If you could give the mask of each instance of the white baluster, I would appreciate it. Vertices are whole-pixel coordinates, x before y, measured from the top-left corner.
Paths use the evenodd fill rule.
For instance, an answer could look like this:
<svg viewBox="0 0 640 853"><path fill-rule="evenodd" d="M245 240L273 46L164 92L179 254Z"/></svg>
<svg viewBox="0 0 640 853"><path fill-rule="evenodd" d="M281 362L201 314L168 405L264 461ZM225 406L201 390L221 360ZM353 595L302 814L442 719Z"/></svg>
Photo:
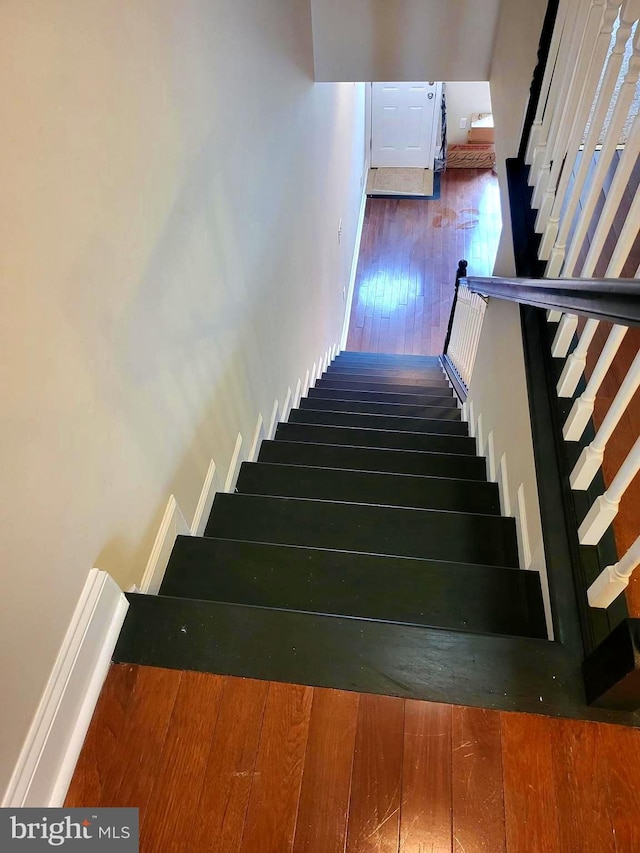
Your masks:
<svg viewBox="0 0 640 853"><path fill-rule="evenodd" d="M568 350L576 331L578 323L577 315L564 314L561 319L553 342L551 351L554 358L564 358L567 354Z"/></svg>
<svg viewBox="0 0 640 853"><path fill-rule="evenodd" d="M599 324L598 320L590 318L586 323L575 350L568 356L557 385L558 396L563 398L572 397L585 368L588 350Z"/></svg>
<svg viewBox="0 0 640 853"><path fill-rule="evenodd" d="M607 442L621 418L635 393L640 385L640 352L638 352L621 386L604 418L601 426L591 444L584 448L570 476L570 482L573 489L586 491L602 463Z"/></svg>
<svg viewBox="0 0 640 853"><path fill-rule="evenodd" d="M548 322L559 322L562 317L562 312L557 310L549 309L547 312L546 317Z"/></svg>
<svg viewBox="0 0 640 853"><path fill-rule="evenodd" d="M584 239L599 199L606 174L610 168L623 127L628 117L630 108L634 98L640 69L640 25L636 31L633 41L633 53L630 60L628 71L620 88L612 115L595 168L591 177L588 191L579 216L569 249L566 255L564 270L567 276L574 274Z"/></svg>
<svg viewBox="0 0 640 853"><path fill-rule="evenodd" d="M607 608L625 589L634 570L640 563L640 536L617 564L605 568L588 589L588 600L591 607Z"/></svg>
<svg viewBox="0 0 640 853"><path fill-rule="evenodd" d="M609 527L618 513L620 501L632 481L640 469L640 438L638 438L629 454L607 490L596 499L579 528L579 542L584 545L596 545Z"/></svg>
<svg viewBox="0 0 640 853"><path fill-rule="evenodd" d="M591 18L591 11L594 6L600 6L600 13L605 0L590 0L588 13L584 14L584 9L580 9L570 34L565 66L561 77L557 103L551 121L545 154L545 158L540 177L533 192L532 207L539 211L536 221L536 230L540 230L539 223L541 217L546 221L550 211L553 195L549 196L556 188L551 182L552 164L563 159L566 151L566 134L567 116L571 116L576 107L578 96L577 90L578 86L576 72L578 67L586 28Z"/></svg>
<svg viewBox="0 0 640 853"><path fill-rule="evenodd" d="M558 158L552 165L550 178L552 185L557 188L551 199L551 209L546 223L541 220L536 222L536 230L544 233L538 254L540 259L548 260L558 234L561 212L575 162L578 155L597 88L607 56L614 23L617 18L620 4L619 0L608 0L603 16L601 7L593 6L589 13L590 17L585 32L585 41L576 75L576 86L580 91L577 107L572 122L566 121L567 133L566 139L567 149L566 159L562 160ZM550 271L547 276L555 277L556 271ZM581 87L578 81L582 81Z"/></svg>
<svg viewBox="0 0 640 853"><path fill-rule="evenodd" d="M593 414L596 395L609 369L627 331L627 326L614 325L610 333L592 374L582 395L576 399L563 428L563 437L569 441L579 441L589 421Z"/></svg>
<svg viewBox="0 0 640 853"><path fill-rule="evenodd" d="M620 11L620 24L617 31L613 50L608 59L602 83L595 104L581 159L564 209L561 213L558 235L550 255L545 275L549 277L555 277L559 275L562 268L572 224L584 190L592 159L612 99L623 62L626 44L630 36L633 24L637 18L640 7L640 0L625 0ZM577 249L581 249L584 234ZM565 274L569 274L566 265ZM574 235L573 244L577 243ZM582 272L588 276L592 273Z"/></svg>
<svg viewBox="0 0 640 853"><path fill-rule="evenodd" d="M544 72L535 117L530 131L525 158L525 164L532 166L536 148L543 144L542 133L542 126L545 113L549 104L550 90L554 76L554 70L556 66L561 37L568 6L568 0L562 0L559 4Z"/></svg>
<svg viewBox="0 0 640 853"><path fill-rule="evenodd" d="M616 244L609 266L610 268L622 271L632 249L640 228L640 192L637 191ZM606 276L612 276L608 268Z"/></svg>
<svg viewBox="0 0 640 853"><path fill-rule="evenodd" d="M549 62L551 79L546 99L541 98L542 110L542 120L537 133L537 140L529 160L531 167L528 179L529 185L535 187L538 181L546 156L546 147L552 118L554 114L558 100L558 94L566 63L566 53L570 38L571 29L575 22L578 0L561 0L558 10L558 14L554 30L554 40L557 36L558 47L553 64Z"/></svg>
<svg viewBox="0 0 640 853"><path fill-rule="evenodd" d="M585 277L591 277L600 258L612 223L616 215L623 195L627 189L634 168L640 155L640 112L635 118L628 140L625 145L619 160L611 185L607 191L606 200L590 243L589 250L580 274ZM610 262L605 277L620 277L624 262L618 266Z"/></svg>

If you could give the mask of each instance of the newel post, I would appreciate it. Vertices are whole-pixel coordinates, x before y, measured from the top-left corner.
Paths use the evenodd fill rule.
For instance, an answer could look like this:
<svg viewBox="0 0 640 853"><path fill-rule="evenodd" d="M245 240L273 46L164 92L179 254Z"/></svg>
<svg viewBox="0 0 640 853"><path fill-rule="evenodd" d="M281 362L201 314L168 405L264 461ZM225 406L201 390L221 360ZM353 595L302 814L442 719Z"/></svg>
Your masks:
<svg viewBox="0 0 640 853"><path fill-rule="evenodd" d="M443 353L447 352L451 336L455 313L458 296L459 286L460 279L465 278L467 273L467 268L468 264L466 260L461 259L458 264L454 287L454 293L452 305L443 349Z"/></svg>
<svg viewBox="0 0 640 853"><path fill-rule="evenodd" d="M634 711L640 708L640 619L626 617L612 632L586 659L583 664L583 671L587 702L594 706L613 709Z"/></svg>

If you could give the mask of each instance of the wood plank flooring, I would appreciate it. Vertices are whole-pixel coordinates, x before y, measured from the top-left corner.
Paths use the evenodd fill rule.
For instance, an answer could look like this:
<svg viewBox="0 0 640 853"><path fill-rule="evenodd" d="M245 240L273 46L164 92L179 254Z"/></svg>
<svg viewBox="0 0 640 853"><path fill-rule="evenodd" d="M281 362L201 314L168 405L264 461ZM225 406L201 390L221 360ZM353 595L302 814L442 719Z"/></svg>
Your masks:
<svg viewBox="0 0 640 853"><path fill-rule="evenodd" d="M189 672L113 664L107 677L66 801L67 806L126 805L140 808L141 850L168 853L408 853L588 853L635 853L640 847L640 729L565 720Z"/></svg>
<svg viewBox="0 0 640 853"><path fill-rule="evenodd" d="M441 176L441 195L439 200L395 199L370 198L367 202L347 345L348 350L426 355L441 355L451 307L456 269L459 258L469 260L469 274L488 275L492 273L501 227L498 180L491 170L459 169L446 171Z"/></svg>

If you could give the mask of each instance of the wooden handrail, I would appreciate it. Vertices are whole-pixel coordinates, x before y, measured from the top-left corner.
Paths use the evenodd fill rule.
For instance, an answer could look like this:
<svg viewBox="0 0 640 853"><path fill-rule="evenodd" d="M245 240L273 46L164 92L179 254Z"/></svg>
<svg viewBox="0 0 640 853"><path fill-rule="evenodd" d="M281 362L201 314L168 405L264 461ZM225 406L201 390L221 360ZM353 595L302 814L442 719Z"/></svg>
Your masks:
<svg viewBox="0 0 640 853"><path fill-rule="evenodd" d="M550 310L556 310L585 316L624 325L640 325L640 283L634 279L584 279L578 278L552 279L487 277L471 277L464 279L471 292Z"/></svg>

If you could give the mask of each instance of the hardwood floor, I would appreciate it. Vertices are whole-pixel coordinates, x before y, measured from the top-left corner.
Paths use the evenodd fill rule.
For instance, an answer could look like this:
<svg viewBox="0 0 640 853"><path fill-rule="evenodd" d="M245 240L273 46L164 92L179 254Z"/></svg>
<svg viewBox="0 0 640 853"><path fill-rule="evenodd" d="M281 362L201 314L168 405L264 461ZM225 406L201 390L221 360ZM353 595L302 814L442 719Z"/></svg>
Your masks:
<svg viewBox="0 0 640 853"><path fill-rule="evenodd" d="M67 797L66 806L132 806L140 808L141 850L168 853L402 853L555 853L634 853L640 846L640 729L477 709L295 685L115 664L109 672Z"/></svg>
<svg viewBox="0 0 640 853"><path fill-rule="evenodd" d="M347 345L348 350L426 355L441 355L450 312L458 259L469 260L469 274L488 275L492 273L501 227L498 180L491 170L469 169L453 169L441 174L441 196L439 200L403 200L370 198L367 202Z"/></svg>

